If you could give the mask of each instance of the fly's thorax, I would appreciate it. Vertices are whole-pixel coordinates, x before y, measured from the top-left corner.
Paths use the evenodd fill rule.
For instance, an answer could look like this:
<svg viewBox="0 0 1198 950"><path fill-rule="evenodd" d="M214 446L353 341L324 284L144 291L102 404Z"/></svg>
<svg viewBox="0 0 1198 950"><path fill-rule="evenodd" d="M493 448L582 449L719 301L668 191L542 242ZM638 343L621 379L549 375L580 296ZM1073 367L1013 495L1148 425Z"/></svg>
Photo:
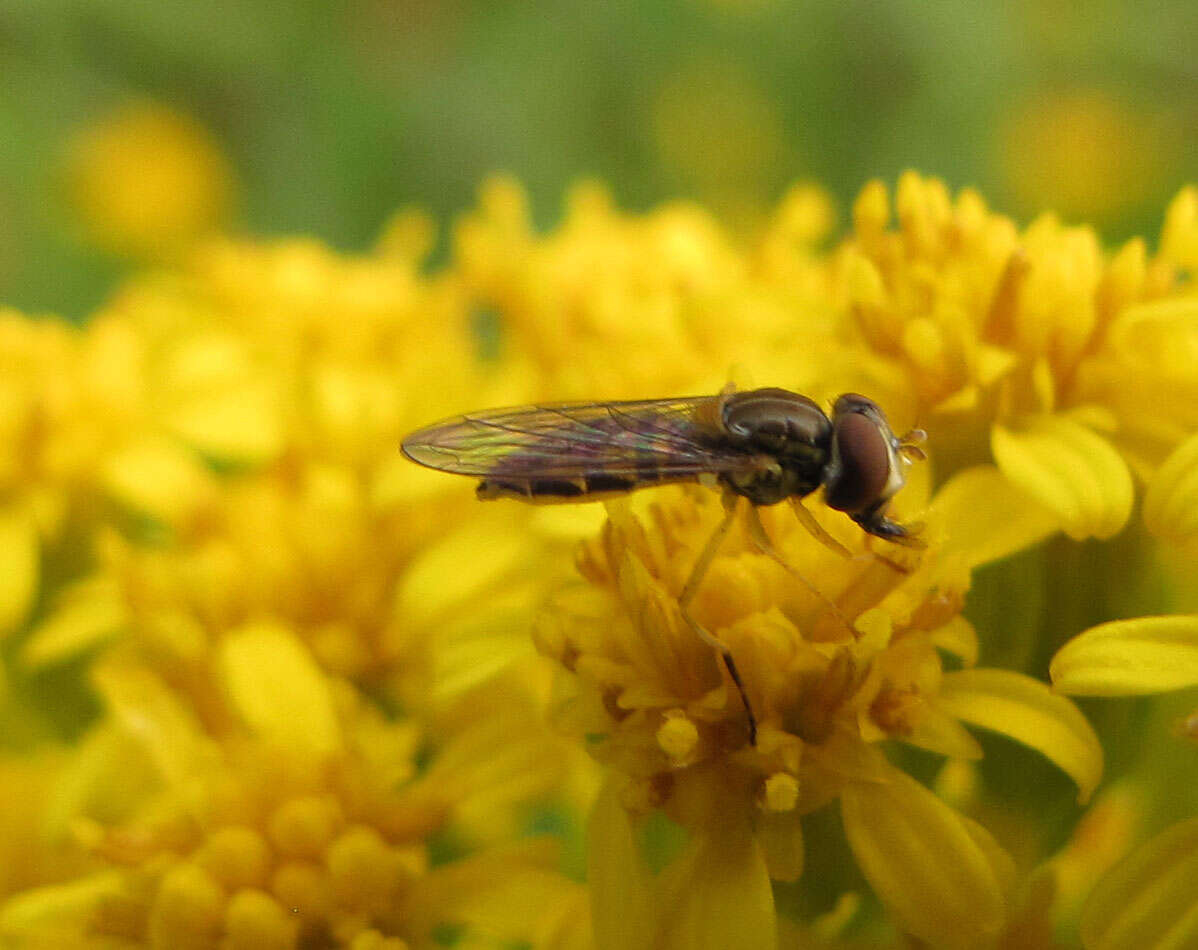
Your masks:
<svg viewBox="0 0 1198 950"><path fill-rule="evenodd" d="M761 464L756 471L725 478L728 486L755 504L774 504L792 496L803 496L815 490L821 483L831 452L832 424L820 407L808 397L779 388L764 388L725 396L720 403L720 423L726 439L735 444L760 454Z"/></svg>
<svg viewBox="0 0 1198 950"><path fill-rule="evenodd" d="M818 476L813 479L808 471L789 466L775 458L761 455L761 465L755 472L721 475L722 482L737 494L747 498L753 505L774 505L790 497L804 497L819 487Z"/></svg>
<svg viewBox="0 0 1198 950"><path fill-rule="evenodd" d="M871 399L850 392L839 397L834 406L832 416L831 455L824 474L825 500L829 507L851 513L862 512L883 504L902 488L905 482L904 466L899 454L900 441L894 437L884 413Z"/></svg>
<svg viewBox="0 0 1198 950"><path fill-rule="evenodd" d="M765 388L726 395L721 402L720 422L728 437L744 445L772 455L786 455L795 452L806 454L816 448L827 451L832 432L831 422L818 404L808 397L779 388Z"/></svg>

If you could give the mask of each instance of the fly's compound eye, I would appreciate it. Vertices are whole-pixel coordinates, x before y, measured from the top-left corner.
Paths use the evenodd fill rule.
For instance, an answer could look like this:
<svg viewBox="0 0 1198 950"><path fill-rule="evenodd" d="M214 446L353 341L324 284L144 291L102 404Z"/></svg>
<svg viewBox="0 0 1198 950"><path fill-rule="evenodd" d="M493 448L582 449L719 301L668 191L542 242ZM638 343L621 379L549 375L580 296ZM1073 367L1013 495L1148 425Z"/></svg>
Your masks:
<svg viewBox="0 0 1198 950"><path fill-rule="evenodd" d="M834 409L831 460L825 476L825 501L830 508L851 513L860 512L891 497L903 485L903 475L894 451L894 439L880 410L873 402L862 397L851 394L839 398Z"/></svg>

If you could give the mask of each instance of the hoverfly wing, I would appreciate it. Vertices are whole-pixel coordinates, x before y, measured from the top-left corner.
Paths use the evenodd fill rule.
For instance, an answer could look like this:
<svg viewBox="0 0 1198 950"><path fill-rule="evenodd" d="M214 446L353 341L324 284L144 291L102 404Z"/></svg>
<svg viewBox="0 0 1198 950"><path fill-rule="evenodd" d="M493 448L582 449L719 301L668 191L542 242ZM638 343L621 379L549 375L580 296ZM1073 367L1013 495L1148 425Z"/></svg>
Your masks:
<svg viewBox="0 0 1198 950"><path fill-rule="evenodd" d="M413 433L403 441L402 450L412 460L435 469L484 478L485 497L500 494L562 499L601 492L624 491L652 484L696 479L699 475L741 471L752 463L751 453L728 444L715 420L718 396L634 401L544 404L481 412L450 418Z"/></svg>

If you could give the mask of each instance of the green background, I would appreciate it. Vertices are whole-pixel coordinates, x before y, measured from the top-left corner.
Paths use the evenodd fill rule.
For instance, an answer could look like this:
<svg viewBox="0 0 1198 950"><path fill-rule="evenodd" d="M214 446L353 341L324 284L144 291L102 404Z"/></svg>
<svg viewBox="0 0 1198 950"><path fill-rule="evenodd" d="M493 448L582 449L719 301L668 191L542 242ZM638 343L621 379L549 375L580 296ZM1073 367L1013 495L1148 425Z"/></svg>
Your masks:
<svg viewBox="0 0 1198 950"><path fill-rule="evenodd" d="M492 171L509 171L528 184L538 224L552 226L565 188L582 176L603 179L623 206L639 210L675 196L702 199L734 227L751 224L791 182L806 179L825 184L843 208L864 181L911 167L981 189L994 205L1024 220L1051 204L1071 220L1091 220L1112 240L1158 230L1163 204L1198 169L1198 5L1188 0L1152 4L1045 2L972 3L896 2L787 3L776 0L644 0L640 2L417 0L330 4L292 0L0 0L0 301L28 310L83 317L132 263L107 256L79 242L57 187L62 155L68 137L128 102L149 98L196 118L215 134L235 168L238 190L236 227L251 234L313 234L347 251L367 247L393 209L415 203L445 222L471 205L478 182ZM1100 102L1100 122L1071 126L1072 103ZM1059 138L1064 160L1026 132L1028 117Z"/></svg>

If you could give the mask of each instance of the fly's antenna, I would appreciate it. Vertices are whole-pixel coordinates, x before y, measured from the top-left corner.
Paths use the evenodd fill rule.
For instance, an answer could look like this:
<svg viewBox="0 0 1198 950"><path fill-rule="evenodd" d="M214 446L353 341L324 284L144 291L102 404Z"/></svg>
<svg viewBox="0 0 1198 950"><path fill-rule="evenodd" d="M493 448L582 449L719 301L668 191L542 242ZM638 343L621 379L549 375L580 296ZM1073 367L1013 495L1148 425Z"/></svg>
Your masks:
<svg viewBox="0 0 1198 950"><path fill-rule="evenodd" d="M920 412L917 411L913 426L905 433L897 438L895 447L901 457L909 462L927 460L927 453L924 447L928 440L928 433L921 423Z"/></svg>
<svg viewBox="0 0 1198 950"><path fill-rule="evenodd" d="M928 438L927 432L922 428L913 428L897 439L897 448L898 454L908 461L926 461L927 453L923 447Z"/></svg>

